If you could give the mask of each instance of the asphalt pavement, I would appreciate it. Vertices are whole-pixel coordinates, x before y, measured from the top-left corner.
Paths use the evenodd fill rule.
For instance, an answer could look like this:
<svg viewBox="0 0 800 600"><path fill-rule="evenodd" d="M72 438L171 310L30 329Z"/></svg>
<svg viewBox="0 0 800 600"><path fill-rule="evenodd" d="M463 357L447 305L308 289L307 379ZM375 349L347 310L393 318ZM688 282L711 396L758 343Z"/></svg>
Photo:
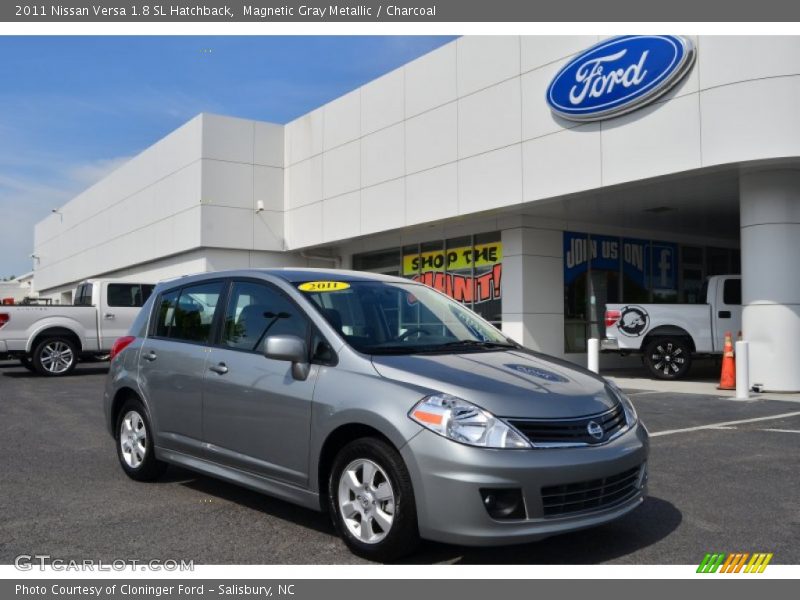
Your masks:
<svg viewBox="0 0 800 600"><path fill-rule="evenodd" d="M19 554L45 554L65 560L162 559L193 560L198 564L340 564L365 562L351 554L336 535L327 516L172 466L158 483L136 483L125 476L118 465L113 442L105 428L102 411L102 391L106 370L103 363L84 363L69 377L51 380L35 376L14 362L0 362L0 564L10 564ZM408 563L522 564L698 564L706 552L772 552L776 564L800 564L800 403L789 400L758 400L738 402L716 396L630 390L633 402L651 433L650 496L641 507L615 523L526 545L486 549L468 548L425 542Z"/></svg>

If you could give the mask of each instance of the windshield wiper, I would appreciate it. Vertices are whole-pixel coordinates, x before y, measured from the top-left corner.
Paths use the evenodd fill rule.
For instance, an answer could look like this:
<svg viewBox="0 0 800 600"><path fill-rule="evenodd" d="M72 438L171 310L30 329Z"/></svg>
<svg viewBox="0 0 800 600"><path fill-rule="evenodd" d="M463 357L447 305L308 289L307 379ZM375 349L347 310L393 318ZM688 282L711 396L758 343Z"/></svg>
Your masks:
<svg viewBox="0 0 800 600"><path fill-rule="evenodd" d="M425 351L431 351L436 352L451 349L466 348L489 349L494 349L498 348L507 349L514 349L518 347L517 345L506 342L502 342L477 340L458 340L435 345L425 348Z"/></svg>
<svg viewBox="0 0 800 600"><path fill-rule="evenodd" d="M417 346L387 346L385 347L379 347L365 348L363 351L368 354L373 355L405 354L415 354L428 349Z"/></svg>

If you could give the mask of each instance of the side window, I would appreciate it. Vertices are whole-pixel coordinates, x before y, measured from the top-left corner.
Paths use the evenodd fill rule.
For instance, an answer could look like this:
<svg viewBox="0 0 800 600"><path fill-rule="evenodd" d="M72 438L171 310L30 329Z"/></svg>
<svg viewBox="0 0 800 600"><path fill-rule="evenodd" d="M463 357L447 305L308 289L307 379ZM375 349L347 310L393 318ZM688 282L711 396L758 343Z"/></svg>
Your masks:
<svg viewBox="0 0 800 600"><path fill-rule="evenodd" d="M107 305L110 307L141 307L147 300L153 291L154 285L130 284L109 284L107 288Z"/></svg>
<svg viewBox="0 0 800 600"><path fill-rule="evenodd" d="M168 337L170 328L173 323L178 294L178 290L164 292L157 300L155 310L156 310L154 332L154 336L159 337Z"/></svg>
<svg viewBox="0 0 800 600"><path fill-rule="evenodd" d="M224 286L223 282L211 282L185 287L179 291L175 290L163 293L157 303L157 312L154 335L158 337L201 343L209 343L215 311Z"/></svg>
<svg viewBox="0 0 800 600"><path fill-rule="evenodd" d="M726 305L739 305L742 303L741 284L741 279L729 279L724 282L723 297L723 303Z"/></svg>
<svg viewBox="0 0 800 600"><path fill-rule="evenodd" d="M75 294L75 298L73 304L76 306L91 306L92 284L80 284L76 289Z"/></svg>
<svg viewBox="0 0 800 600"><path fill-rule="evenodd" d="M257 351L268 335L294 335L306 340L308 329L308 323L304 314L287 298L281 293L268 285L250 282L236 282L229 300L224 323L222 345L230 348L253 351Z"/></svg>

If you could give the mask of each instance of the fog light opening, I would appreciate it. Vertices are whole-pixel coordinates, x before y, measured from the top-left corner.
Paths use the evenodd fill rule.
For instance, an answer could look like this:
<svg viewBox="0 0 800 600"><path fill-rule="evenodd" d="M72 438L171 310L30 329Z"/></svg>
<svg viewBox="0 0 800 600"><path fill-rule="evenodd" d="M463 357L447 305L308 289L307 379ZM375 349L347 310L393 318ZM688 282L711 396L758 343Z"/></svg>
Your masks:
<svg viewBox="0 0 800 600"><path fill-rule="evenodd" d="M517 520L526 518L526 512L521 489L517 488L481 488L480 492L483 503L490 517L496 520Z"/></svg>

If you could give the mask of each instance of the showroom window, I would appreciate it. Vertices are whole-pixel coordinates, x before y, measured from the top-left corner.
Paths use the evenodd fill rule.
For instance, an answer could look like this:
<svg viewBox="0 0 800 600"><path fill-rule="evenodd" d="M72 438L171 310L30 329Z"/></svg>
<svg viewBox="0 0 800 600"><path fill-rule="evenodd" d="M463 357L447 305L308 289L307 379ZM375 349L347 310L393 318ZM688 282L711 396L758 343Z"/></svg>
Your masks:
<svg viewBox="0 0 800 600"><path fill-rule="evenodd" d="M738 274L740 267L740 250L694 246L683 246L671 242L564 231L564 290L565 352L586 352L586 339L593 337L601 338L605 335L604 316L606 304L621 303L705 303L702 288L705 278L711 275Z"/></svg>
<svg viewBox="0 0 800 600"><path fill-rule="evenodd" d="M444 293L472 309L484 318L499 327L502 320L502 246L499 231L409 245L353 256L353 269L405 277L426 284Z"/></svg>

